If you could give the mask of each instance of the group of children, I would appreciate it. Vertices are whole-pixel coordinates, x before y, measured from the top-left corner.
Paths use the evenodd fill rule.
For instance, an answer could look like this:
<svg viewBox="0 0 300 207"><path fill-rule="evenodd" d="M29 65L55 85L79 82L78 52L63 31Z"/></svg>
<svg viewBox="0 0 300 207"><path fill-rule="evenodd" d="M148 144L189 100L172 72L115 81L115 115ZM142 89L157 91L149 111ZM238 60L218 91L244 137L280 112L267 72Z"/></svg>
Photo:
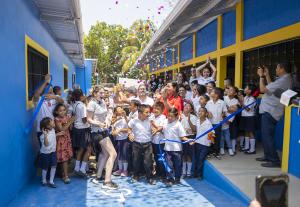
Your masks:
<svg viewBox="0 0 300 207"><path fill-rule="evenodd" d="M62 177L65 184L70 183L68 168L71 158L76 158L74 170L75 174L86 177L90 154L95 154L98 160L103 159L104 154L98 154L101 150L100 141L107 136L111 139L117 153L113 175L126 177L132 174L132 181L138 181L142 175L146 175L147 182L154 185L157 179L161 179L169 186L180 182L180 179L194 177L202 179L204 162L207 156L214 156L220 159L220 155L224 155L227 147L229 155L234 156L236 152L238 136L240 142L241 150L248 154L255 154L255 139L254 134L255 130L256 104L249 106L238 115L233 117L221 126L206 134L208 130L222 122L224 118L255 101L255 94L256 89L254 85L248 84L242 92L233 86L229 86L224 90L215 86L215 82L211 81L203 85L191 81L192 94L188 97L186 92L176 92L176 96L180 95L183 100L183 109L171 107L167 112L164 103L158 100L152 105L142 104L134 98L130 100L128 112L122 105L113 105L113 94L106 94L93 104L104 104L100 111L92 110L89 103L90 99L85 97L80 89L76 89L70 94L72 98L67 101L62 100L59 93L50 90L46 97L41 109L43 116L38 120L39 124L38 134L41 146L39 159L42 170L42 184L47 185L47 172L50 168L50 179L48 183L49 187L56 187L54 180L57 162L62 165ZM101 114L97 123L92 122L88 115L90 112ZM99 182L102 178L102 170L106 167L98 162L98 172L96 178ZM180 85L176 87L185 91L185 86ZM34 97L42 95L41 89ZM98 132L98 136L93 135L93 125L94 133ZM166 170L167 166L171 167L171 171ZM101 149L106 153L107 149ZM46 81L50 82L47 76ZM165 159L165 164L161 161Z"/></svg>

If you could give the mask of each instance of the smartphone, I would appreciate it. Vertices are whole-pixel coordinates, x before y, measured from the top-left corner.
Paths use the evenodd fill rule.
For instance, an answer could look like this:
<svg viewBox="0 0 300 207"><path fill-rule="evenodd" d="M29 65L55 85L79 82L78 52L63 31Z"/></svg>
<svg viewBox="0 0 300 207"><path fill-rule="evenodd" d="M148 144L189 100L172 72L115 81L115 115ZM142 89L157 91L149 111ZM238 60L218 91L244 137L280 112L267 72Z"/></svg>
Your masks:
<svg viewBox="0 0 300 207"><path fill-rule="evenodd" d="M262 176L260 175L256 177L256 198L260 203L262 207L288 207L288 185L289 179L288 175L284 174L276 176Z"/></svg>

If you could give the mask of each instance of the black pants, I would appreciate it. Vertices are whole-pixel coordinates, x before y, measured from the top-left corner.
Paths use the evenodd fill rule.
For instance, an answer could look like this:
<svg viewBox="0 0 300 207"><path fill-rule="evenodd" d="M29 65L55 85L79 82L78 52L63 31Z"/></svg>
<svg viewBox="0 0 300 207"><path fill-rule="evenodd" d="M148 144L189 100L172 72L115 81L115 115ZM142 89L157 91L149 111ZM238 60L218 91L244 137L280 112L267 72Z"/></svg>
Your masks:
<svg viewBox="0 0 300 207"><path fill-rule="evenodd" d="M153 161L152 158L153 151L152 147L152 143L150 142L145 143L133 142L132 146L133 158L133 174L134 176L138 176L142 165L143 164L145 171L147 179L151 178L152 176Z"/></svg>
<svg viewBox="0 0 300 207"><path fill-rule="evenodd" d="M154 157L156 164L156 176L158 176L165 177L166 175L166 174L163 163L158 160L159 156L159 144L152 144L153 149ZM162 152L164 148L164 144L160 144L160 145Z"/></svg>
<svg viewBox="0 0 300 207"><path fill-rule="evenodd" d="M204 162L208 153L209 149L209 147L207 146L196 143L194 146L195 148L195 169L194 176L196 177L203 176L203 170Z"/></svg>
<svg viewBox="0 0 300 207"><path fill-rule="evenodd" d="M221 126L217 127L219 128L214 129L215 133L215 142L212 146L212 152L218 155L219 155L220 147L221 132L222 132ZM214 124L213 127L215 126Z"/></svg>

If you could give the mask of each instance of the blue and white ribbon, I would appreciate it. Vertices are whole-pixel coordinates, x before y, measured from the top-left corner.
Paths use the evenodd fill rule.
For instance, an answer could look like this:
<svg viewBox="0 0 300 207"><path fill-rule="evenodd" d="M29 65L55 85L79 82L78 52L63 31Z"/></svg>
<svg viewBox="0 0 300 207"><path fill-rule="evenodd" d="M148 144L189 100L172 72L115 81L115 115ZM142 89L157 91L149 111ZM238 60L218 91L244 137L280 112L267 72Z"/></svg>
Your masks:
<svg viewBox="0 0 300 207"><path fill-rule="evenodd" d="M225 118L218 124L211 128L194 139L192 139L185 141L179 141L168 139L163 139L159 141L159 151L158 160L162 162L165 168L166 172L171 173L172 170L168 163L166 159L166 153L162 151L161 146L161 142L166 142L181 143L183 144L196 141L210 132L221 126L235 116L240 113L244 110L248 108L252 105L258 102L257 101L257 100L241 108L235 112L231 114Z"/></svg>

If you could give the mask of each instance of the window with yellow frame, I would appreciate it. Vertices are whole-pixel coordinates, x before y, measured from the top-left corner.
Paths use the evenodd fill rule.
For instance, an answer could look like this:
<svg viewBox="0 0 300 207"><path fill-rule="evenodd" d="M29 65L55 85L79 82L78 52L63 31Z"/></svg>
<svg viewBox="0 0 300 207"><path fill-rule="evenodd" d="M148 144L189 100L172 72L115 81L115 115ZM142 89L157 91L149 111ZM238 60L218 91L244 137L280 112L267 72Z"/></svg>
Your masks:
<svg viewBox="0 0 300 207"><path fill-rule="evenodd" d="M63 70L64 84L64 91L68 90L68 67L65 65L63 65Z"/></svg>
<svg viewBox="0 0 300 207"><path fill-rule="evenodd" d="M30 36L25 35L25 63L26 93L26 108L31 110L34 106L32 99L35 91L38 87L40 83L44 80L44 76L49 73L50 68L49 65L49 52L46 50L40 45L29 37Z"/></svg>

